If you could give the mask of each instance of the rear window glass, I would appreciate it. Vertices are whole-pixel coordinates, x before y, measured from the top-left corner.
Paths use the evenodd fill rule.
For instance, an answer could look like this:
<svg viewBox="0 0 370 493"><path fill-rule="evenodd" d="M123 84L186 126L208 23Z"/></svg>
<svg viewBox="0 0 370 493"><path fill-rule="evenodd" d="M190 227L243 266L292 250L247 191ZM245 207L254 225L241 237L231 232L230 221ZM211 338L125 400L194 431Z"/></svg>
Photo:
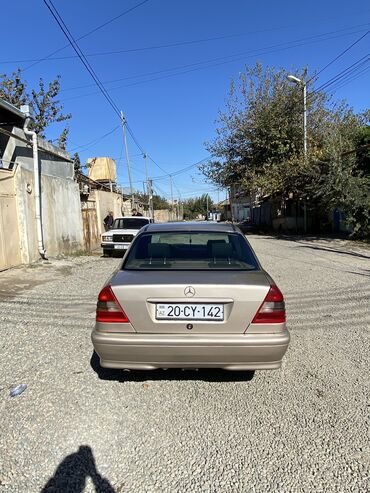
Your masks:
<svg viewBox="0 0 370 493"><path fill-rule="evenodd" d="M122 218L118 219L115 219L112 226L112 229L139 229L148 224L149 220L146 218Z"/></svg>
<svg viewBox="0 0 370 493"><path fill-rule="evenodd" d="M259 266L249 245L242 235L236 233L208 232L158 232L156 233L146 233L141 235L134 241L122 268L126 270L224 270L258 270Z"/></svg>

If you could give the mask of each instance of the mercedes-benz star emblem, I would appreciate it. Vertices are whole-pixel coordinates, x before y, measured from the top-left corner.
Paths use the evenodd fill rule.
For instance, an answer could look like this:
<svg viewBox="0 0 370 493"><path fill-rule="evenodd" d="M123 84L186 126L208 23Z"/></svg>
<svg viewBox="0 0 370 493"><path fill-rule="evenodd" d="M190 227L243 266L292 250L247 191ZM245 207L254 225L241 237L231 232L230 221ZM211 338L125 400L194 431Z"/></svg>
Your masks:
<svg viewBox="0 0 370 493"><path fill-rule="evenodd" d="M195 294L195 289L191 286L187 286L184 291L185 296L190 297L194 296Z"/></svg>

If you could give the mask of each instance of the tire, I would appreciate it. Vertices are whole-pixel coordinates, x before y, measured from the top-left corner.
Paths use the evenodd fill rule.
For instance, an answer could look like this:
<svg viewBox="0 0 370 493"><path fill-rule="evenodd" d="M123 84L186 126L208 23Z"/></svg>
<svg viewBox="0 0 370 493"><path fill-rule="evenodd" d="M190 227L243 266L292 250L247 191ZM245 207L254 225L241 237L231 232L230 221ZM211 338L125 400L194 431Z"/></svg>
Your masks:
<svg viewBox="0 0 370 493"><path fill-rule="evenodd" d="M109 250L103 249L103 255L109 257L113 256L112 255L112 252Z"/></svg>

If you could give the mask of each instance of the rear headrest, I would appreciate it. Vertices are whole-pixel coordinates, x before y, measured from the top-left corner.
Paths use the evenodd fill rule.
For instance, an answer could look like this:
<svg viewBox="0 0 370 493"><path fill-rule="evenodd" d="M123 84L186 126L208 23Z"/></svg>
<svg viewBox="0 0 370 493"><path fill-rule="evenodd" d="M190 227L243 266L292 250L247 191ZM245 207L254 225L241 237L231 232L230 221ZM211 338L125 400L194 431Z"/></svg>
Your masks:
<svg viewBox="0 0 370 493"><path fill-rule="evenodd" d="M231 244L229 243L223 242L225 243L213 243L211 249L212 247L212 257L217 258L229 258L231 257L233 252L233 248Z"/></svg>
<svg viewBox="0 0 370 493"><path fill-rule="evenodd" d="M225 243L227 242L223 239L219 239L217 240L208 240L207 243L207 249L209 256L212 256L212 246L217 243Z"/></svg>
<svg viewBox="0 0 370 493"><path fill-rule="evenodd" d="M215 240L208 240L207 243L207 247L211 247L213 244L218 243L225 243L227 242L223 239L219 239Z"/></svg>
<svg viewBox="0 0 370 493"><path fill-rule="evenodd" d="M152 243L148 244L148 256L151 258L167 258L170 256L170 252L171 252L169 244L165 243Z"/></svg>

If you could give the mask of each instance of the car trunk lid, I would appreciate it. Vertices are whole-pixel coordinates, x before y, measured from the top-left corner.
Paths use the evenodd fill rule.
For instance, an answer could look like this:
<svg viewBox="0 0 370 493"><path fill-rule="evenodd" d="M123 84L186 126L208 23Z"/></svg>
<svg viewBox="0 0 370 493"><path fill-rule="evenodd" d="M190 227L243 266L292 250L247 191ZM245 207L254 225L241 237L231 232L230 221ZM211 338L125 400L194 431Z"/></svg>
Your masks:
<svg viewBox="0 0 370 493"><path fill-rule="evenodd" d="M136 271L124 270L117 273L111 281L112 290L123 308L136 332L141 333L183 333L188 331L192 333L243 333L250 324L269 290L270 282L263 271L214 271L210 272L198 271ZM158 319L161 314L157 307L164 310L168 304L176 308L175 314L179 315L180 319L174 319L172 310L171 317ZM223 309L223 321L218 318L194 320L193 315L197 318L219 315L218 308Z"/></svg>

